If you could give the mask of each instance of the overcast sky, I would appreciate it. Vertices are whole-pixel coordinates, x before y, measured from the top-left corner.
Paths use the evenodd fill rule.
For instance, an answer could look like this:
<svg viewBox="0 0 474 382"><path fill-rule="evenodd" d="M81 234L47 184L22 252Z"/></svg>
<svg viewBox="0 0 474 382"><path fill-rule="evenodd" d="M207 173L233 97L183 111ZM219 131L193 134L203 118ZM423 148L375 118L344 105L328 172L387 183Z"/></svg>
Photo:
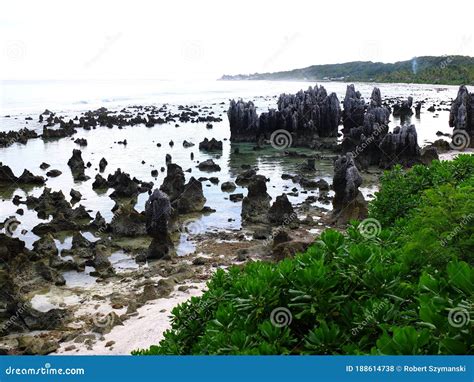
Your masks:
<svg viewBox="0 0 474 382"><path fill-rule="evenodd" d="M415 56L460 54L474 56L473 20L474 8L472 0L427 2L423 1L315 0L247 0L225 1L210 0L126 1L86 0L5 0L0 2L0 79L80 79L111 78L216 78L224 74L248 73L284 70L319 64L364 60L391 62L408 59Z"/></svg>

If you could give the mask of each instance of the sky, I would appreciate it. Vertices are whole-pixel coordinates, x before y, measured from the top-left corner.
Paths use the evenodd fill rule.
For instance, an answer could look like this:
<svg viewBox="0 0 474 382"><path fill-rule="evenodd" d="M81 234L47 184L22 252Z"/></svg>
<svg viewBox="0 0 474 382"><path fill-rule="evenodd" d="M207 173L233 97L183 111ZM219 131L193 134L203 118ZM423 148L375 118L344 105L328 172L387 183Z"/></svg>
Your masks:
<svg viewBox="0 0 474 382"><path fill-rule="evenodd" d="M267 72L294 69L316 64L338 63L352 61L369 61L394 62L424 55L474 55L473 21L474 7L472 0L459 0L455 2L399 0L394 2L366 0L284 0L245 0L229 1L207 0L136 0L132 1L84 0L17 0L13 1L1 0L0 5L0 79L33 80L68 79L132 79L136 78L171 79L215 79L224 74Z"/></svg>

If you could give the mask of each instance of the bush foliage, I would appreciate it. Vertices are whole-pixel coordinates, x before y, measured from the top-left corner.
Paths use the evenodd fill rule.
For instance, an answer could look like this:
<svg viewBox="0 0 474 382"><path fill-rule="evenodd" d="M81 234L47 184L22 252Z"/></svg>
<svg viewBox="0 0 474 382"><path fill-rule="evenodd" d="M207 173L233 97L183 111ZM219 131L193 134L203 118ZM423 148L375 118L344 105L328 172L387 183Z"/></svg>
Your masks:
<svg viewBox="0 0 474 382"><path fill-rule="evenodd" d="M473 177L474 173L474 158L470 155L459 155L455 161L434 161L431 166L416 165L409 171L405 171L399 166L395 167L392 171L385 172L381 180L381 187L380 191L376 193L376 197L369 205L370 213L371 217L376 218L383 226L391 226L398 220L404 218L418 206L420 205L421 198L424 191L431 188L437 188L442 185L449 184L456 186L462 181Z"/></svg>

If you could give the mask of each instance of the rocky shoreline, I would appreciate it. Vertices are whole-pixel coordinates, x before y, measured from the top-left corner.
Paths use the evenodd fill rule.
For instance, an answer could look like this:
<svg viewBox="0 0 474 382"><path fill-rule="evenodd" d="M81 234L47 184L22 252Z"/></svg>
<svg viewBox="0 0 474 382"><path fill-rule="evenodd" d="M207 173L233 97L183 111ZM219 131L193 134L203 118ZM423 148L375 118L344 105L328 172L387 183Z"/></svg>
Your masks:
<svg viewBox="0 0 474 382"><path fill-rule="evenodd" d="M408 121L412 114L419 114L423 102L411 99L384 99L375 87L367 104L351 84L342 104L335 95L318 86L292 95L282 94L277 101L278 108L257 115L253 101L230 101L228 112L232 146L230 156L241 161L250 142L252 155L257 156L272 150L268 160L294 161L297 171L278 174L285 184L276 190L275 180L263 172L266 165L257 159L253 165L245 163L233 166L230 174L221 174L226 163L220 159L227 148L226 141L213 136L214 124L222 123L223 102L207 106L160 106L132 106L115 112L102 108L68 119L46 110L37 118L43 125L42 134L26 129L0 133L0 150L7 150L16 143L26 145L39 138L45 142L73 140L75 147L68 155L66 174L45 162L39 166L44 175L25 169L18 177L9 165L0 163L0 184L7 192L3 202L17 209L15 214L2 218L0 238L0 305L0 354L99 354L122 354L158 342L168 323L166 318L174 305L200 293L215 269L257 260L277 261L305 250L323 228L329 226L342 227L352 219L365 219L370 192L361 188L368 184L376 191L377 178L383 170L397 164L407 167L417 163L427 163L453 148L468 149L469 144L461 147L442 140L422 149L419 145L416 128L408 123L389 131L389 114L394 113ZM199 142L191 138L169 141L164 166L150 166L152 181L142 180L110 164L112 160L104 155L91 161L84 153L92 140L72 137L81 130L123 129L135 126L177 128L188 123L201 124L210 135ZM474 97L462 86L451 108L449 122L456 132L472 142ZM207 186L224 199L228 209L238 206L241 225L235 229L208 229L198 220L215 213L214 199L206 197ZM113 205L111 218L107 219L98 211L85 207L84 186L89 193L104 194ZM30 229L38 238L30 247L22 240L16 229L24 218L40 221ZM207 156L194 159L195 151L187 153L193 163L187 170L170 153L175 144L182 150L196 148ZM75 185L66 196L61 189L49 187L53 179L71 176ZM332 184L322 176L320 168L323 164L334 169ZM183 239L194 247L181 257L178 250ZM69 248L58 248L58 239L70 237ZM276 131L286 131L288 142L279 143ZM131 137L113 143L124 148L131 144ZM16 189L38 190L21 196ZM153 146L160 147L166 143L152 141Z"/></svg>

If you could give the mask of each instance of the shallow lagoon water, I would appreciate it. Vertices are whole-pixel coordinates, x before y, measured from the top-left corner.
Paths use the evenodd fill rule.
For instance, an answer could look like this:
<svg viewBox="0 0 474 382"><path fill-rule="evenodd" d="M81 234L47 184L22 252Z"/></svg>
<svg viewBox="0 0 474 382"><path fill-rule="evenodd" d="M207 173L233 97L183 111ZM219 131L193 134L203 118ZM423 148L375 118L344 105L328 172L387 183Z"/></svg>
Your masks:
<svg viewBox="0 0 474 382"><path fill-rule="evenodd" d="M179 164L184 170L191 169L191 173L185 173L187 181L192 175L196 178L217 176L220 180L220 185L215 185L208 181L203 181L203 190L207 200L206 204L217 211L199 218L198 224L208 230L233 229L240 229L240 217L241 203L230 202L228 194L221 191L220 186L222 182L233 180L242 170L241 165L258 166L259 172L271 180L268 185L268 192L274 198L284 191L284 187L301 189L290 180L281 180L282 173L295 173L305 160L301 158L286 158L280 151L269 148L255 152L250 144L230 144L229 139L228 123L225 119L222 123L215 123L212 130L206 129L204 124L183 124L178 128L168 125L162 125L149 128L142 126L129 126L122 129L99 127L95 130L87 131L79 129L74 138L87 138L88 146L81 148L84 161L92 163L92 167L85 171L91 179L84 182L74 182L67 162L78 145L68 138L50 142L44 142L40 139L31 140L25 145L15 144L5 149L0 150L0 161L10 166L15 174L19 175L25 167L34 173L45 176L46 171L40 170L39 165L44 161L51 165L50 169L59 169L63 174L56 178L48 178L46 186L54 190L62 190L68 200L71 188L80 192L84 198L76 205L83 204L93 217L98 210L108 222L113 218L112 209L115 203L108 196L113 190L102 193L93 190L92 185L101 158L105 157L109 163L103 175L105 177L119 168L143 181L153 181L159 188L166 174L160 171L157 178L151 177L151 170L165 167L165 156L169 153L175 163ZM28 195L38 196L43 192L43 186L26 189L17 187L3 187L1 196L6 200L1 203L1 221L14 214L18 208L9 201L15 194L24 197ZM40 222L35 212L20 205L26 213L22 216L16 216L21 223L14 234L27 242L29 248L39 238L31 232L32 228ZM222 152L210 153L200 152L196 146L206 137L222 140L226 139ZM322 161L313 176L331 181L332 166L330 161ZM221 171L212 173L201 171L196 167L199 162L211 158L222 167ZM139 196L135 208L142 212L148 196L145 192ZM299 197L289 197L293 203L300 203L308 196L301 193ZM197 145L190 148L183 148L182 143L184 139ZM61 249L68 249L68 241L58 244ZM127 146L113 143L127 138ZM246 189L239 187L234 191L246 194ZM232 153L236 146L239 146L240 154ZM173 147L168 146L171 139L175 142ZM195 156L194 160L189 159L192 151ZM23 229L29 231L24 235L20 234ZM159 141L162 147L155 146Z"/></svg>
<svg viewBox="0 0 474 382"><path fill-rule="evenodd" d="M122 251L118 251L113 253L109 256L109 260L112 266L117 273L120 273L132 270L135 270L139 268L139 266L131 256Z"/></svg>
<svg viewBox="0 0 474 382"><path fill-rule="evenodd" d="M63 276L66 282L66 286L73 288L77 287L86 288L94 286L97 278L89 274L95 270L93 267L86 266L84 272L72 271L63 272Z"/></svg>
<svg viewBox="0 0 474 382"><path fill-rule="evenodd" d="M160 187L166 173L160 172L157 178L151 177L151 170L165 167L165 155L170 154L174 163L179 164L184 170L191 169L191 173L185 172L186 178L219 176L219 186L204 180L203 189L207 205L217 212L192 219L193 229L191 236L198 230L235 230L241 227L240 215L241 203L232 203L220 188L221 182L232 181L241 171L244 164L260 168L258 172L269 178L268 191L273 198L296 187L300 195L288 197L293 204L300 203L313 192L301 193L301 187L290 180L281 180L282 173L298 173L305 158L288 158L280 151L269 147L254 152L252 144L237 144L229 142L230 134L226 112L229 98L253 99L261 112L277 105L275 96L283 92L294 93L315 83L256 81L228 82L218 81L201 84L173 84L153 81L135 84L128 98L123 94L131 86L127 81L123 87L104 82L80 84L59 81L54 83L35 83L18 85L13 82L3 82L3 97L0 121L0 130L10 130L24 127L41 129L41 124L36 122L40 113L47 108L61 115L75 116L86 110L104 106L114 111L133 104L156 105L170 101L169 110L176 111L179 104L209 106L216 116L220 115L223 121L213 124L213 129L207 129L204 123L179 123L179 128L170 123L149 128L143 125L127 126L122 129L102 127L88 131L81 129L71 138L47 141L40 139L29 140L26 145L16 143L9 147L0 149L0 162L10 166L17 176L26 168L35 174L46 176L39 166L44 161L64 174L56 178L48 178L46 186L55 191L62 190L67 199L72 188L82 193L83 199L76 205L83 204L93 217L98 210L108 222L113 218L112 208L115 203L108 196L113 190L102 193L91 190L101 157L105 157L108 162L104 177L119 168L142 181L153 181L156 187ZM382 96L407 98L411 94L415 102L427 99L420 118L413 117L411 122L417 126L420 145L436 139L436 131L450 132L447 111L427 112L426 108L434 102L447 101L456 96L457 86L443 86L387 84L355 84L367 101L374 85L380 86ZM22 188L14 187L0 187L0 222L13 215L21 222L13 234L24 240L30 249L38 237L30 231L34 226L43 221L37 218L36 213L22 205L16 206L9 202L13 196L41 195L43 187ZM93 165L85 170L90 179L84 182L74 182L67 162L75 148L80 148L85 162ZM322 179L332 182L332 161L328 159L317 162L315 173L305 175L314 179ZM199 151L198 145L205 137L223 140L223 152L208 153ZM178 253L183 255L195 249L189 233L183 232L179 240ZM222 171L212 173L202 172L196 167L198 163L211 158L222 167ZM342 102L347 84L338 82L322 83L328 92L335 91ZM145 192L137 198L136 209L142 212L148 196ZM70 248L70 237L56 240L60 250ZM375 184L365 184L362 192L368 196L376 191ZM88 142L87 147L80 147L72 141L84 137ZM194 143L195 147L183 148L183 140ZM18 207L24 210L24 216L14 215ZM233 192L245 194L247 189L239 187ZM392 119L391 128L399 124L400 120ZM126 146L116 143L125 139L129 142ZM90 241L95 239L90 233L84 233ZM39 98L39 89L43 89L43 97ZM28 115L34 118L26 125ZM299 152L313 152L298 148ZM240 154L233 153L237 146ZM192 151L195 160L189 159ZM174 146L168 145L172 139Z"/></svg>

